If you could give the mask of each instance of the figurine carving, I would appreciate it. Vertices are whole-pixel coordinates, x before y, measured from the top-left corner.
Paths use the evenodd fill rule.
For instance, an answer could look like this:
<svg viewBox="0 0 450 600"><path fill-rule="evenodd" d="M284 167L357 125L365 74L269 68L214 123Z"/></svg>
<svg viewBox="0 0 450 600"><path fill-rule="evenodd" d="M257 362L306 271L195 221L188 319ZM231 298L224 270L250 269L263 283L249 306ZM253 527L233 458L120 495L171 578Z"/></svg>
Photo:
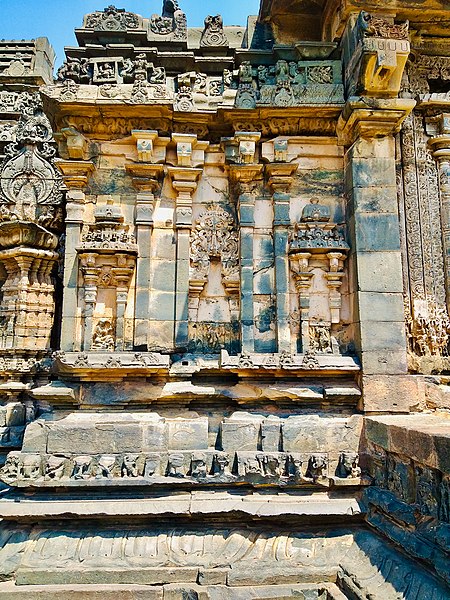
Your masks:
<svg viewBox="0 0 450 600"><path fill-rule="evenodd" d="M91 478L91 467L92 457L88 456L78 456L74 458L74 468L73 466L72 476L74 480L85 480Z"/></svg>
<svg viewBox="0 0 450 600"><path fill-rule="evenodd" d="M65 468L67 463L67 459L65 457L49 456L45 464L45 470L44 474L46 479L52 480L58 480L62 479L65 473Z"/></svg>
<svg viewBox="0 0 450 600"><path fill-rule="evenodd" d="M318 480L323 478L328 465L326 457L318 455L314 455L309 459L307 471L306 476L311 478L314 483Z"/></svg>
<svg viewBox="0 0 450 600"><path fill-rule="evenodd" d="M337 473L338 477L345 478L359 478L361 475L361 469L359 466L359 456L356 454L342 453L339 459L339 465L338 463Z"/></svg>
<svg viewBox="0 0 450 600"><path fill-rule="evenodd" d="M200 42L200 47L213 47L228 46L228 41L223 30L223 21L221 15L210 16L210 15L205 18L204 24L204 28Z"/></svg>
<svg viewBox="0 0 450 600"><path fill-rule="evenodd" d="M206 454L202 453L196 453L192 455L191 464L191 476L195 478L205 478L207 475Z"/></svg>
<svg viewBox="0 0 450 600"><path fill-rule="evenodd" d="M213 457L213 465L212 469L213 475L218 477L227 476L231 475L230 466L230 459L228 455L223 453L215 453Z"/></svg>
<svg viewBox="0 0 450 600"><path fill-rule="evenodd" d="M114 351L115 342L114 333L113 327L110 321L106 319L100 319L96 327L93 335L92 348L94 350L106 350L111 352Z"/></svg>
<svg viewBox="0 0 450 600"><path fill-rule="evenodd" d="M139 475L138 463L139 455L135 454L130 455L124 455L121 469L122 477L126 477L131 478L138 477Z"/></svg>
<svg viewBox="0 0 450 600"><path fill-rule="evenodd" d="M162 15L152 15L149 25L152 33L161 36L168 36L172 34L174 39L181 40L186 39L187 31L186 17L185 13L181 10L177 0L163 0Z"/></svg>
<svg viewBox="0 0 450 600"><path fill-rule="evenodd" d="M180 478L184 478L186 473L185 472L185 459L183 454L174 453L169 455L168 461L167 474L169 477Z"/></svg>
<svg viewBox="0 0 450 600"><path fill-rule="evenodd" d="M314 353L332 353L331 336L331 332L330 325L322 322L317 323L309 323L310 339L310 351Z"/></svg>

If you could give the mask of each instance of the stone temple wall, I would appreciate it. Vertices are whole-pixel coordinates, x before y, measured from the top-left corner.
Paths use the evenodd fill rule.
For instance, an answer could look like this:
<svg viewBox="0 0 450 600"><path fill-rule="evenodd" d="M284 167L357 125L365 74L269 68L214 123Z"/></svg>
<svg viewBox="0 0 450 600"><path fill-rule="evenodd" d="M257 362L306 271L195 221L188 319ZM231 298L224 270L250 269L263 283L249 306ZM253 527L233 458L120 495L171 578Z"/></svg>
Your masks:
<svg viewBox="0 0 450 600"><path fill-rule="evenodd" d="M444 24L449 10L435 4L422 14L410 2L398 2L388 9L347 5L339 12L335 2L313 8L297 1L288 8L263 0L259 17L249 18L247 27L224 27L221 16L206 16L204 30L187 28L186 14L175 0L164 0L161 15L141 16L112 6L87 14L53 79L53 51L46 40L0 42L0 479L0 598L246 599L258 598L442 600L449 597L450 487L448 373L449 369L448 204L450 196L449 59L436 13ZM297 22L299 39L291 40Z"/></svg>

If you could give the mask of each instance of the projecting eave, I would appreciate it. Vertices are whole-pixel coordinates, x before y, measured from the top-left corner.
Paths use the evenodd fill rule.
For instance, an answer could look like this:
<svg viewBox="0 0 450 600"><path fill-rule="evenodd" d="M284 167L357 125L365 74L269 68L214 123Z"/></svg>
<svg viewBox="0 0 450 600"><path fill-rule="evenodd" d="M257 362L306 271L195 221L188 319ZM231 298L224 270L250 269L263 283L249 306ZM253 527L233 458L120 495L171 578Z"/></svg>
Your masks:
<svg viewBox="0 0 450 600"><path fill-rule="evenodd" d="M259 21L271 26L276 43L290 44L299 41L338 41L341 37L347 23L350 17L359 13L363 7L358 0L261 0ZM363 6L365 11L389 16L399 21L410 20L410 30L418 36L441 38L448 38L450 30L450 6L447 0L429 0L420 3L414 0L393 0L387 3L376 0L368 1Z"/></svg>

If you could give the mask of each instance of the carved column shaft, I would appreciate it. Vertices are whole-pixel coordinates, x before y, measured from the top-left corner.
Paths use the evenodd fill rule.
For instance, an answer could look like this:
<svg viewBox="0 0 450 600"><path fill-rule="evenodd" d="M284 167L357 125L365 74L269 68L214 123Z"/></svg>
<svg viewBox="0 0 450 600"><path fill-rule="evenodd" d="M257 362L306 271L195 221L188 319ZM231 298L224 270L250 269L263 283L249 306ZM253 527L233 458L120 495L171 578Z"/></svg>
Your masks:
<svg viewBox="0 0 450 600"><path fill-rule="evenodd" d="M309 270L309 260L313 254L306 252L302 252L291 256L291 268L294 273L296 290L297 290L299 299L300 332L302 348L303 353L308 352L310 343L309 326L310 296L313 274Z"/></svg>
<svg viewBox="0 0 450 600"><path fill-rule="evenodd" d="M189 294L190 239L192 224L192 197L197 187L197 182L201 174L201 169L185 167L170 167L169 173L173 181L173 186L177 193L175 212L175 225L177 232L176 272L175 307L175 332L174 336L176 348L187 348L188 342Z"/></svg>
<svg viewBox="0 0 450 600"><path fill-rule="evenodd" d="M292 183L292 176L298 166L285 163L275 163L267 166L269 177L269 184L273 193L274 217L273 225L274 234L275 277L276 299L276 320L278 352L292 352L296 350L292 345L289 320L290 311L289 278L290 272L288 254L288 239L290 223L290 195L287 193Z"/></svg>
<svg viewBox="0 0 450 600"><path fill-rule="evenodd" d="M440 127L442 134L430 139L429 144L434 150L433 154L437 162L439 175L439 182L441 218L442 238L444 258L445 272L446 297L447 307L450 311L450 135L448 122L449 120L449 115L441 115L440 122Z"/></svg>
<svg viewBox="0 0 450 600"><path fill-rule="evenodd" d="M139 250L139 254L137 259L136 272L135 326L134 339L134 344L138 347L148 347L148 328L150 301L150 280L151 258L151 242L153 226L153 213L154 197L153 190L138 193L136 199L136 240Z"/></svg>
<svg viewBox="0 0 450 600"><path fill-rule="evenodd" d="M151 311L150 290L150 275L152 267L151 251L153 227L153 214L155 198L155 193L164 174L164 168L162 164L146 164L140 163L127 165L126 169L132 176L133 185L137 191L135 220L136 228L136 241L139 250L136 267L136 289L135 314L134 345L138 347L148 347ZM144 154L138 139L138 157L142 160L153 158ZM165 140L161 151L155 154L155 158L165 159ZM148 145L144 146L148 149Z"/></svg>
<svg viewBox="0 0 450 600"><path fill-rule="evenodd" d="M252 192L244 191L239 195L238 202L238 211L240 226L241 294L241 309L240 313L241 319L242 352L254 352L254 314L253 283L254 269L253 265L254 259L254 211L255 197ZM243 186L245 190L246 186L244 182Z"/></svg>
<svg viewBox="0 0 450 600"><path fill-rule="evenodd" d="M85 196L84 189L87 184L88 178L95 166L89 161L66 161L60 160L57 164L63 174L65 184L69 189L66 196L66 223L64 265L64 273L63 282L64 290L62 314L61 349L64 351L81 350L81 341L77 324L78 265L76 248L79 244L84 218L84 210Z"/></svg>
<svg viewBox="0 0 450 600"><path fill-rule="evenodd" d="M84 308L83 313L84 321L82 346L84 351L89 351L92 345L93 329L93 321L98 289L97 284L98 280L99 270L95 265L95 257L89 255L85 257L81 255L80 259L83 266L82 268L84 280ZM94 264L91 266L92 260Z"/></svg>

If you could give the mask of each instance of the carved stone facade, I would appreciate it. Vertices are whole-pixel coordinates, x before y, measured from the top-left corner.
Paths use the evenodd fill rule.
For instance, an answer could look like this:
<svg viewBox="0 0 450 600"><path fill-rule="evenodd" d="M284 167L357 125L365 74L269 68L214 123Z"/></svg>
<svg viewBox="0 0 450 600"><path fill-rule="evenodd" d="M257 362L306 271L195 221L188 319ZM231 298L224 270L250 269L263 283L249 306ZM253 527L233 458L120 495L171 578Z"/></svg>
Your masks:
<svg viewBox="0 0 450 600"><path fill-rule="evenodd" d="M45 40L0 43L0 483L0 598L113 598L198 599L265 598L442 600L449 597L450 433L448 390L450 318L450 57L433 7L419 13L408 1L375 11L370 3L262 0L260 14L243 27L225 26L221 15L206 15L203 28L187 28L187 15L177 0L164 0L160 14L142 16L111 5L86 15L63 62L52 77L53 53Z"/></svg>

